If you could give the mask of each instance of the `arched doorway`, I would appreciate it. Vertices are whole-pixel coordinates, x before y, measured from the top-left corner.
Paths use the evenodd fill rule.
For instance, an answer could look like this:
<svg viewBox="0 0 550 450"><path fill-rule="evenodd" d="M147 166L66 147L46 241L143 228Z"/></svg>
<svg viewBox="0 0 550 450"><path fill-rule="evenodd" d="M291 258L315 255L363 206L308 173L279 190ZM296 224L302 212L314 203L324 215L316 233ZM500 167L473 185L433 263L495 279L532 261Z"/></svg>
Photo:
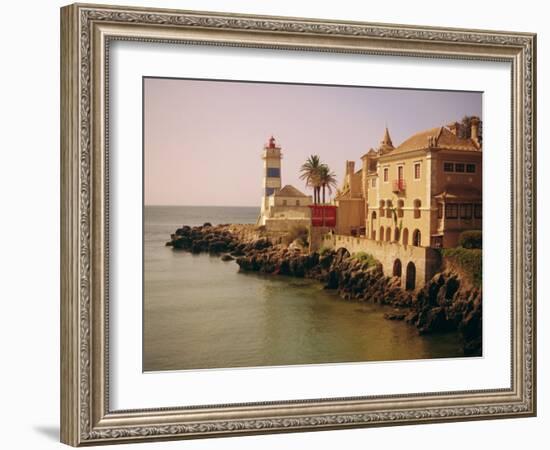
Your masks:
<svg viewBox="0 0 550 450"><path fill-rule="evenodd" d="M393 276L397 276L397 277L401 278L402 272L402 264L399 258L394 261L393 268Z"/></svg>
<svg viewBox="0 0 550 450"><path fill-rule="evenodd" d="M394 240L395 242L399 242L400 238L400 229L396 227L394 230Z"/></svg>
<svg viewBox="0 0 550 450"><path fill-rule="evenodd" d="M386 229L386 234L385 239L387 242L391 241L391 229L392 228L388 227Z"/></svg>
<svg viewBox="0 0 550 450"><path fill-rule="evenodd" d="M376 238L375 222L377 218L377 216L376 211L373 211L371 215L371 239L375 240Z"/></svg>
<svg viewBox="0 0 550 450"><path fill-rule="evenodd" d="M408 228L404 228L403 230L402 237L402 242L404 246L408 245L409 233Z"/></svg>
<svg viewBox="0 0 550 450"><path fill-rule="evenodd" d="M380 232L379 236L379 240L382 241L383 241L384 237L384 228L385 227L381 226L380 227L379 233Z"/></svg>
<svg viewBox="0 0 550 450"><path fill-rule="evenodd" d="M417 247L421 246L421 235L420 230L416 229L413 231L412 240L412 245Z"/></svg>
<svg viewBox="0 0 550 450"><path fill-rule="evenodd" d="M412 261L408 263L406 270L406 290L414 290L415 288L416 276L416 269L414 264Z"/></svg>

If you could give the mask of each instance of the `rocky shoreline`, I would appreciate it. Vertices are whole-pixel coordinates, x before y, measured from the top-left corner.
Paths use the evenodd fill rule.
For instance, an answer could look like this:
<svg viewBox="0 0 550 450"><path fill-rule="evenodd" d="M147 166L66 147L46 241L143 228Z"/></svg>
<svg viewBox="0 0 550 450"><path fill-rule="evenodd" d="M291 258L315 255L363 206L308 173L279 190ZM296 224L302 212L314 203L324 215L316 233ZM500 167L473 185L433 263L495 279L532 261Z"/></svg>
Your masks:
<svg viewBox="0 0 550 450"><path fill-rule="evenodd" d="M480 356L482 348L482 291L472 286L457 273L447 270L436 274L422 289L415 291L406 291L401 288L399 278L384 276L381 265L376 262L353 257L344 249L310 253L296 245L273 245L261 232L249 225L212 225L208 223L197 227L184 226L177 230L166 244L177 250L218 255L225 261L235 260L241 270L268 274L310 278L322 282L326 289L336 290L342 298L355 301L365 301L393 306L394 310L384 316L389 320L402 320L415 327L422 334L458 331L462 337L465 356Z"/></svg>

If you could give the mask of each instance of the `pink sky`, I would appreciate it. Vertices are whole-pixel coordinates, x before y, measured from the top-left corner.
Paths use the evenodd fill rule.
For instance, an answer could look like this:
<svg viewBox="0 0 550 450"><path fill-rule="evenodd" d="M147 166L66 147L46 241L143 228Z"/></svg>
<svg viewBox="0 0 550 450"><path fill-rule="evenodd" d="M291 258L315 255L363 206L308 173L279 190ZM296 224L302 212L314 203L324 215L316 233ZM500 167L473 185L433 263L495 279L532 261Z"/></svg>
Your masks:
<svg viewBox="0 0 550 450"><path fill-rule="evenodd" d="M299 178L299 168L309 155L316 154L336 172L339 186L342 179L346 160L356 160L356 168L360 167L360 156L379 143L386 125L396 146L413 133L461 119L465 115L482 115L482 94L478 92L461 92L325 86L146 78L144 82L144 201L146 205L192 205L259 206L262 193L263 162L261 156L264 144L272 133L283 149L282 184L291 184L304 192L310 193Z"/></svg>

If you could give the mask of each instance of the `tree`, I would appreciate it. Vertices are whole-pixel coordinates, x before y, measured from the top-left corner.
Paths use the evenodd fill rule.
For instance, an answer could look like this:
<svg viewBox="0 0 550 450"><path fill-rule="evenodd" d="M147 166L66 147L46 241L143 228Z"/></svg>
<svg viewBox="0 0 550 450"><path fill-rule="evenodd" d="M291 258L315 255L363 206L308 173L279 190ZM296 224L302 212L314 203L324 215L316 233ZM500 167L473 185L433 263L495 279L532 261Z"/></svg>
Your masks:
<svg viewBox="0 0 550 450"><path fill-rule="evenodd" d="M459 124L458 137L465 139L469 139L471 136L471 121L473 116L464 116ZM483 125L481 120L479 120L478 131L478 135L477 137L480 144L482 141L482 125Z"/></svg>
<svg viewBox="0 0 550 450"><path fill-rule="evenodd" d="M322 164L319 170L319 181L322 188L322 202L325 203L325 189L328 189L329 195L332 194L332 189L336 187L336 173L332 172L328 165Z"/></svg>
<svg viewBox="0 0 550 450"><path fill-rule="evenodd" d="M311 155L301 167L300 172L301 172L300 179L305 180L306 182L306 186L312 187L314 192L314 203L317 204L320 196L320 169L322 165L320 159L318 155Z"/></svg>

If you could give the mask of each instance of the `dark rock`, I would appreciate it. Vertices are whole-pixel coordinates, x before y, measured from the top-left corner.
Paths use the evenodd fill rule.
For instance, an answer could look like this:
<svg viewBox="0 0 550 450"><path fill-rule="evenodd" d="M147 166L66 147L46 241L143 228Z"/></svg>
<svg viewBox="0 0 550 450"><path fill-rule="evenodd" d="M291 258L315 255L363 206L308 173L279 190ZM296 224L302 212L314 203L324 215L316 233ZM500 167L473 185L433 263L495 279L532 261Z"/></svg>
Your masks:
<svg viewBox="0 0 550 450"><path fill-rule="evenodd" d="M419 314L417 311L413 310L406 315L404 319L406 323L414 325L416 325L418 321L419 315Z"/></svg>
<svg viewBox="0 0 550 450"><path fill-rule="evenodd" d="M227 251L227 243L222 240L214 240L216 241L211 241L208 245L208 249L209 253L211 253L215 254Z"/></svg>
<svg viewBox="0 0 550 450"><path fill-rule="evenodd" d="M417 326L420 334L432 333L449 331L452 329L451 324L447 319L445 308L441 307L437 307L428 309L420 313Z"/></svg>
<svg viewBox="0 0 550 450"><path fill-rule="evenodd" d="M391 313L386 313L384 314L384 318L388 320L404 320L406 316L406 313L402 312L393 312Z"/></svg>

